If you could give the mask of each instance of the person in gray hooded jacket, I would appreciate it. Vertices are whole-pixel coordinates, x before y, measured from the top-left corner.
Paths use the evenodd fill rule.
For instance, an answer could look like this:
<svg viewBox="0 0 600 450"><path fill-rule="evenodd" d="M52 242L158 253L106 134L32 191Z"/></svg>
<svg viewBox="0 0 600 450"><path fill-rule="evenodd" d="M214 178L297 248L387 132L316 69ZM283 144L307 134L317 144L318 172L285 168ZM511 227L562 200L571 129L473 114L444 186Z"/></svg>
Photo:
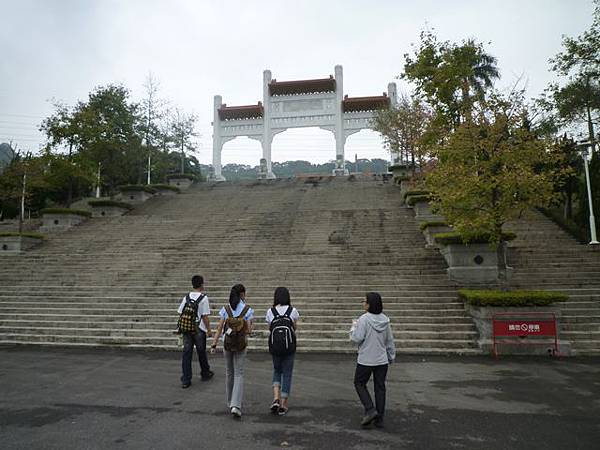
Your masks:
<svg viewBox="0 0 600 450"><path fill-rule="evenodd" d="M385 410L386 392L385 382L389 364L395 359L395 347L389 319L383 312L383 306L381 296L375 292L368 292L363 305L365 312L358 320L354 320L350 333L350 339L358 345L358 355L354 381L355 388L365 410L365 414L361 422L362 427L373 423L378 427L383 427L383 419ZM373 373L375 400L375 407L366 385L370 378Z"/></svg>

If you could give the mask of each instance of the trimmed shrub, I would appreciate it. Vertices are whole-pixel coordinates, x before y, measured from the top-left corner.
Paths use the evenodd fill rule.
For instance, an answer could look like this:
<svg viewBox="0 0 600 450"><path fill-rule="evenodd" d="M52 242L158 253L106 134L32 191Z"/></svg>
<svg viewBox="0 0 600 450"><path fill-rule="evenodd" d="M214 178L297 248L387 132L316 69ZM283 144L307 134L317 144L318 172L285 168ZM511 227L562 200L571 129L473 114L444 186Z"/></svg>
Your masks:
<svg viewBox="0 0 600 450"><path fill-rule="evenodd" d="M406 196L405 199L406 204L413 206L417 203L420 202L427 202L431 201L432 196L428 193L429 194L412 195Z"/></svg>
<svg viewBox="0 0 600 450"><path fill-rule="evenodd" d="M119 186L119 190L123 192L124 191L143 191L152 194L156 193L156 190L151 187L147 185L122 185L124 186Z"/></svg>
<svg viewBox="0 0 600 450"><path fill-rule="evenodd" d="M45 208L40 211L41 214L66 214L77 215L87 217L91 217L91 213L90 211L74 209L66 208Z"/></svg>
<svg viewBox="0 0 600 450"><path fill-rule="evenodd" d="M492 242L489 234L481 234L470 236L464 236L454 230L453 232L441 233L435 234L434 238L437 243L442 245L461 244L473 244L490 243ZM517 236L511 232L503 232L501 238L502 241L508 241L512 240Z"/></svg>
<svg viewBox="0 0 600 450"><path fill-rule="evenodd" d="M91 200L87 202L89 203L88 204L93 207L117 207L126 209L130 210L134 208L133 207L132 205L128 203L111 200Z"/></svg>
<svg viewBox="0 0 600 450"><path fill-rule="evenodd" d="M405 200L408 196L426 195L430 195L432 193L428 190L424 190L414 189L413 190L409 190L404 193L403 196Z"/></svg>
<svg viewBox="0 0 600 450"><path fill-rule="evenodd" d="M40 239L45 239L44 235L40 233L30 232L25 232L21 233L17 232L0 232L0 237L26 237Z"/></svg>
<svg viewBox="0 0 600 450"><path fill-rule="evenodd" d="M162 189L165 190L170 190L175 192L179 192L181 191L178 187L167 184L153 184L149 186L156 190Z"/></svg>
<svg viewBox="0 0 600 450"><path fill-rule="evenodd" d="M429 221L421 224L420 225L420 230L423 231L428 228L431 227L450 226L448 223L441 221Z"/></svg>
<svg viewBox="0 0 600 450"><path fill-rule="evenodd" d="M518 307L543 306L558 302L564 302L568 300L568 296L562 292L539 291L528 291L524 290L518 291L477 290L467 289L460 289L458 292L458 297L465 302L474 306Z"/></svg>
<svg viewBox="0 0 600 450"><path fill-rule="evenodd" d="M167 181L173 179L183 178L188 179L194 181L196 180L196 177L194 175L188 174L171 174L166 176Z"/></svg>

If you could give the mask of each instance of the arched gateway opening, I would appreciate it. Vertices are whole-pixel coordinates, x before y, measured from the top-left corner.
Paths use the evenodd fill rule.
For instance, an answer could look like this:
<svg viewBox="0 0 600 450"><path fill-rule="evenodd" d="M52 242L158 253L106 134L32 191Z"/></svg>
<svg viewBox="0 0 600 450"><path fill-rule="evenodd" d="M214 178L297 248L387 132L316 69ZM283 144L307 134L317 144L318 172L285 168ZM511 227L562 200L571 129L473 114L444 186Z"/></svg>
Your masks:
<svg viewBox="0 0 600 450"><path fill-rule="evenodd" d="M218 94L214 98L213 141L213 177L215 181L225 181L222 172L221 156L223 145L239 136L243 136L260 141L262 148L262 155L259 178L275 178L272 168L271 157L271 149L274 136L290 128L317 127L333 133L335 140L335 154L336 166L332 173L336 175L347 175L344 146L347 138L363 129L370 129L370 123L378 109L395 106L397 95L395 82L388 84L388 91L381 96L359 97L343 96L343 68L338 64L335 68L335 77L330 75L329 78L279 82L272 78L269 70L263 71L263 100L255 105L227 106Z"/></svg>

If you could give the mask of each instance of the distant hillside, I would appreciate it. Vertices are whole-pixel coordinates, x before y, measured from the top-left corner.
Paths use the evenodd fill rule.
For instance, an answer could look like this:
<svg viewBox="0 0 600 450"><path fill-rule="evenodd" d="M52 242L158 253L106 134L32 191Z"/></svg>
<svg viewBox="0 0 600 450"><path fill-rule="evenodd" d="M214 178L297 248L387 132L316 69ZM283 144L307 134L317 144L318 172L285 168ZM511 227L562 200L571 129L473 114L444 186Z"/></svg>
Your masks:
<svg viewBox="0 0 600 450"><path fill-rule="evenodd" d="M297 175L313 173L317 174L331 174L335 166L334 162L319 164L310 163L309 161L297 160L298 161L273 162L272 169L276 176L283 178L292 177ZM222 171L223 176L229 181L249 179L256 179L258 171L258 166L254 166L238 164L228 164L223 166ZM358 159L358 171L355 163L347 161L346 166L349 172L378 173L385 173L389 164L388 161L381 159ZM205 165L201 165L202 173L208 173L209 166Z"/></svg>

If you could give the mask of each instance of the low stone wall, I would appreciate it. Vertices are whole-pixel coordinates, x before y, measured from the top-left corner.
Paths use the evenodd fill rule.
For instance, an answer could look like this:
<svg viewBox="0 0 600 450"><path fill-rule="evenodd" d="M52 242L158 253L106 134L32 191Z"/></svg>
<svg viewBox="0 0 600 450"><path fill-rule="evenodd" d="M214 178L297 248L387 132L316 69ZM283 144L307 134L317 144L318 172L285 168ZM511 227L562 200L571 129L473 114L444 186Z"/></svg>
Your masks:
<svg viewBox="0 0 600 450"><path fill-rule="evenodd" d="M509 313L516 318L525 313L553 313L557 319L558 341L559 353L564 356L573 356L573 352L570 341L561 339L560 334L560 327L561 309L557 306L515 307L506 307L474 306L466 304L465 309L471 315L479 333L478 345L485 352L492 353L493 339L492 318L494 314L503 313ZM539 337L510 337L512 341L519 339L524 344L502 344L503 338L496 341L501 343L498 347L498 353L501 355L511 354L512 355L549 355L549 349L553 349L553 338ZM535 345L523 345L528 342L535 343ZM540 342L544 342L543 346Z"/></svg>
<svg viewBox="0 0 600 450"><path fill-rule="evenodd" d="M29 249L38 245L44 241L40 238L36 238L25 236L0 236L0 255L18 254Z"/></svg>
<svg viewBox="0 0 600 450"><path fill-rule="evenodd" d="M154 195L150 193L143 190L125 190L121 192L121 196L120 200L127 203L133 204L137 204L142 203L146 201Z"/></svg>
<svg viewBox="0 0 600 450"><path fill-rule="evenodd" d="M122 216L130 210L128 208L124 208L116 206L91 206L92 210L92 218L107 217L111 217Z"/></svg>
<svg viewBox="0 0 600 450"><path fill-rule="evenodd" d="M78 225L88 218L82 215L74 214L46 213L43 216L43 223L40 229L41 232L48 232L61 231L66 230L74 226Z"/></svg>
<svg viewBox="0 0 600 450"><path fill-rule="evenodd" d="M422 201L424 202L416 202L413 206L414 211L417 222L421 223L429 221L443 221L445 220L443 216L435 214L431 211L431 209L429 202Z"/></svg>
<svg viewBox="0 0 600 450"><path fill-rule="evenodd" d="M192 185L193 181L187 178L172 178L168 180L169 185L178 187L180 189L187 189Z"/></svg>

